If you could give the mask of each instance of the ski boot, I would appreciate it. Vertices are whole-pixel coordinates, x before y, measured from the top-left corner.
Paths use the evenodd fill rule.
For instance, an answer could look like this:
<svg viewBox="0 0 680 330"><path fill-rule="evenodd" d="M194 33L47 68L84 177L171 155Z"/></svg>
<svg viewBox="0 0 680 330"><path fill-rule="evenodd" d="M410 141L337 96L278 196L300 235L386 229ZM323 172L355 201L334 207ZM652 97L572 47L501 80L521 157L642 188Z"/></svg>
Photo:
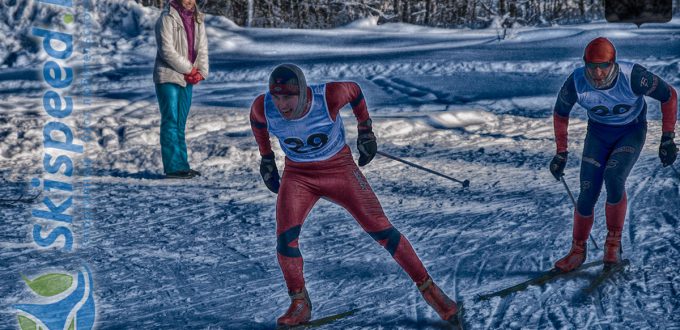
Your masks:
<svg viewBox="0 0 680 330"><path fill-rule="evenodd" d="M277 319L277 329L284 329L309 322L311 318L312 305L306 289L302 289L301 291L295 292L288 292L291 299L291 303L286 313Z"/></svg>
<svg viewBox="0 0 680 330"><path fill-rule="evenodd" d="M622 252L621 243L622 232L618 231L609 231L607 235L604 247L604 252L603 261L606 267L610 267L621 262L622 258L621 257Z"/></svg>
<svg viewBox="0 0 680 330"><path fill-rule="evenodd" d="M603 261L606 267L610 267L621 262L622 258L621 256L622 252L621 244L622 232L624 224L627 207L627 195L625 192L619 202L615 204L606 203L605 208L606 221L608 232L605 243Z"/></svg>
<svg viewBox="0 0 680 330"><path fill-rule="evenodd" d="M587 253L587 240L593 224L594 215L586 216L581 215L576 209L574 213L573 236L572 247L567 255L555 263L555 268L563 272L569 272L581 266L586 259Z"/></svg>
<svg viewBox="0 0 680 330"><path fill-rule="evenodd" d="M457 322L457 318L458 308L457 304L453 301L434 283L429 276L428 279L422 284L418 286L418 288L426 302L432 307L443 320L451 322Z"/></svg>
<svg viewBox="0 0 680 330"><path fill-rule="evenodd" d="M567 255L555 263L555 268L556 268L563 272L569 272L579 267L583 264L586 259L587 251L587 244L586 240L582 241L573 240L571 249Z"/></svg>

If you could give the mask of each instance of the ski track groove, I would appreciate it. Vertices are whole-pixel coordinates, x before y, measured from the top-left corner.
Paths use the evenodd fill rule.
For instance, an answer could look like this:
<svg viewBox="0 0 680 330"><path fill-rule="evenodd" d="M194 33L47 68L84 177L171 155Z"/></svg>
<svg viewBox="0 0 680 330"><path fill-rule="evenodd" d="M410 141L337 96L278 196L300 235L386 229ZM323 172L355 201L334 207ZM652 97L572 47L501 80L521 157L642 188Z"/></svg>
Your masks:
<svg viewBox="0 0 680 330"><path fill-rule="evenodd" d="M481 278L485 267L488 261L488 254L489 253L485 252L482 257L481 262L478 268L478 270L475 276L475 282L479 287L480 285L482 280Z"/></svg>
<svg viewBox="0 0 680 330"><path fill-rule="evenodd" d="M651 196L657 195L649 191L660 172L660 167L656 163L656 159L653 158L646 161L643 166L638 167L639 170L649 170L648 166L653 166L651 174L647 176L639 183L631 197L629 204L629 216L627 220L629 227L629 234L631 245L630 251L642 251L642 258L636 258L643 264L638 267L644 267L654 256L650 254L650 250L641 248L649 243L649 241L639 244L636 234L638 228L643 228L650 224L640 222L646 218L639 215L646 215L650 204L650 199L655 199ZM636 319L641 320L648 324L651 323L649 319L652 315L644 310L643 306L640 302L643 297L633 299L640 313ZM644 283L649 283L649 278L647 272L643 272L645 280ZM638 297L635 290L629 290L630 294ZM652 216L654 223L658 223L658 217ZM625 284L621 290L625 290L628 284ZM657 205L656 201L650 205Z"/></svg>
<svg viewBox="0 0 680 330"><path fill-rule="evenodd" d="M639 225L635 219L639 210L632 206L638 204L638 198L643 199L650 194L643 194L643 192L647 192L649 189L649 185L650 181L654 180L658 172L658 167L656 167L650 176L644 178L642 182L638 184L638 186L635 190L630 199L629 204L629 208L630 210L628 219L629 227L629 237L633 248L637 248L637 241L635 235L635 228ZM642 205L642 209L646 208L646 205Z"/></svg>
<svg viewBox="0 0 680 330"><path fill-rule="evenodd" d="M607 316L607 315L602 302L601 294L598 289L596 290L591 295L591 296L585 298L587 302L588 301L592 302L596 314L595 314L599 324L601 324L603 320L606 320ZM605 285L604 282L603 285Z"/></svg>
<svg viewBox="0 0 680 330"><path fill-rule="evenodd" d="M495 329L500 328L503 321L506 313L511 304L512 297L503 297L491 317L489 326L491 326ZM505 276L514 263L515 261L516 254L511 256L505 267L503 276Z"/></svg>
<svg viewBox="0 0 680 330"><path fill-rule="evenodd" d="M459 290L459 279L460 277L458 273L460 268L460 265L463 263L464 257L458 257L460 258L456 258L456 263L454 269L454 270L450 276L452 276L453 277L451 281L453 285L452 286L452 291L449 293L454 300L457 301L461 298L462 298L461 293ZM444 280L448 282L448 276L444 276Z"/></svg>

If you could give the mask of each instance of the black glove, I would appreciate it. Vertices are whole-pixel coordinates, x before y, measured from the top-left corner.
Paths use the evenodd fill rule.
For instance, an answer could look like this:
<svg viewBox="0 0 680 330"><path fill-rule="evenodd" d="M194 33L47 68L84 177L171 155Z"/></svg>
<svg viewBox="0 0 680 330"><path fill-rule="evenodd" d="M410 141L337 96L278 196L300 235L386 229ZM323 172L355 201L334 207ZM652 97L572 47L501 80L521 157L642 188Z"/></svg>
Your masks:
<svg viewBox="0 0 680 330"><path fill-rule="evenodd" d="M271 155L262 156L260 164L260 173L267 188L274 193L278 193L280 185L280 178L277 167L275 161L273 152Z"/></svg>
<svg viewBox="0 0 680 330"><path fill-rule="evenodd" d="M371 161L375 156L377 152L377 143L376 138L372 130L372 123L371 119L369 119L359 124L359 132L357 140L357 148L360 154L358 165L360 166L364 166L371 162Z"/></svg>
<svg viewBox="0 0 680 330"><path fill-rule="evenodd" d="M550 164L550 170L551 174L555 177L558 182L564 174L563 172L566 166L568 156L568 152L564 151L566 152L561 152L556 154L553 158Z"/></svg>
<svg viewBox="0 0 680 330"><path fill-rule="evenodd" d="M677 157L678 148L673 140L675 134L672 132L664 132L662 135L661 141L659 149L659 157L661 161L663 166L666 167L673 164Z"/></svg>

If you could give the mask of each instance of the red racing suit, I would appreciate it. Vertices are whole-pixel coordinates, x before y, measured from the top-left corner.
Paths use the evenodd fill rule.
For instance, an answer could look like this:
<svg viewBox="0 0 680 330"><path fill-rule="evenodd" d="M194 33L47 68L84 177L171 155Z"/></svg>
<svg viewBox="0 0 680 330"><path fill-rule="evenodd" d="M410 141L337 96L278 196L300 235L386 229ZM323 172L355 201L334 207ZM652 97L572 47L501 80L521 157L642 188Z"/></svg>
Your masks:
<svg viewBox="0 0 680 330"><path fill-rule="evenodd" d="M296 162L286 157L285 166L277 199L276 214L277 257L289 291L297 292L303 289L305 285L303 274L303 259L299 248L298 239L303 223L314 205L320 198L325 198L345 208L368 234L386 249L416 284L420 285L429 277L428 273L407 239L387 219L377 198L366 179L353 160L350 148L346 145L341 150L328 159L309 162ZM331 82L326 84L325 98L329 115L332 120L336 120L340 110L347 104L351 104L355 117L360 124L370 119L362 92L358 84L351 82ZM252 103L250 115L251 127L262 156L272 154L268 124L265 114L265 95L260 95ZM308 100L312 93L308 88Z"/></svg>

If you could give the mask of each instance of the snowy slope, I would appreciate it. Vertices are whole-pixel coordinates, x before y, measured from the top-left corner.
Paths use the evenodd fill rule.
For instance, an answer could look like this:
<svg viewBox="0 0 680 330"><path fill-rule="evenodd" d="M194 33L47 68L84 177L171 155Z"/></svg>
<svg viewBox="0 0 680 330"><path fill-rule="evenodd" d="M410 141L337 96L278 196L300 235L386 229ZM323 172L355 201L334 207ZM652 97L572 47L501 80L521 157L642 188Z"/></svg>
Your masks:
<svg viewBox="0 0 680 330"><path fill-rule="evenodd" d="M88 262L94 275L99 329L185 328L190 329L270 329L289 301L275 255L275 196L264 187L258 174L258 152L248 124L248 108L253 98L262 91L269 71L281 61L295 61L307 71L309 81L354 80L362 84L381 150L471 182L469 190L379 156L363 170L392 222L409 239L439 286L466 305L466 323L473 329L566 329L570 328L671 329L680 328L680 238L678 234L680 179L669 169L660 167L657 155L660 126L658 102L650 100L648 142L628 181L629 213L625 228L624 253L633 264L584 302L573 299L598 269L505 297L478 303L474 297L518 283L548 268L569 249L572 207L565 192L546 170L554 149L550 112L557 91L569 72L579 66L582 46L599 34L613 39L621 58L641 63L680 89L680 21L641 27L604 24L514 30L510 39L499 41L495 30L442 30L396 24L373 26L364 22L335 30L320 31L241 29L223 19L209 18L211 77L196 88L187 133L191 164L204 175L191 181L162 180L158 130L160 120L150 75L155 45L150 30L156 13L149 9L132 9L145 11L137 29L112 20L97 55L96 98L90 110L97 139L86 148L95 158L88 197L96 202L95 221L86 229L76 221L73 228L82 245L72 254L32 247L30 205L1 206L0 247L0 328L17 328L14 304L32 299L19 277L51 268ZM338 206L321 200L308 218L300 239L308 287L317 317L359 308L355 315L328 325L326 329L438 329L444 327L394 261ZM47 119L40 109L41 81L23 79L41 57L28 54L21 63L0 70L0 174L14 184L3 184L1 193L17 192L23 183L42 173L42 126ZM583 109L575 109L569 132L571 155L566 173L571 189L577 192L579 157L586 131ZM593 235L601 246L605 236L603 203L599 201ZM350 111L343 112L352 150L357 134ZM601 258L602 251L590 247L589 260ZM85 124L82 115L68 123L82 129ZM112 44L129 30L140 33ZM279 168L283 168L281 150L275 145Z"/></svg>

